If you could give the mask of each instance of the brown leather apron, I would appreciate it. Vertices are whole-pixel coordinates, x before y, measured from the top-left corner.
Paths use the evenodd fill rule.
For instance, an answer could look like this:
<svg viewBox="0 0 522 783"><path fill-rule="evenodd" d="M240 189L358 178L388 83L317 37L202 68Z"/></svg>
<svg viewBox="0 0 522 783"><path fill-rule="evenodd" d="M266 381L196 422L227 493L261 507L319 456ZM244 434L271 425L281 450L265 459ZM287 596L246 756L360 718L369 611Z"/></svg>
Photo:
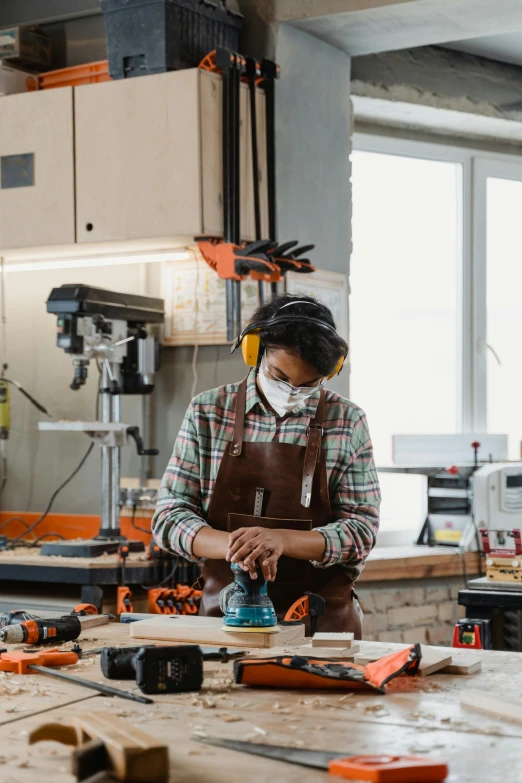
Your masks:
<svg viewBox="0 0 522 783"><path fill-rule="evenodd" d="M315 417L310 423L306 446L275 442L243 442L247 378L239 386L236 402L234 438L222 457L208 514L208 524L216 529L231 532L239 528L255 526L299 530L308 530L329 524L331 515L325 455L321 448L326 394L322 389ZM339 564L322 570L314 567L307 561L282 556L279 561L276 580L268 585L268 591L280 620L294 602L309 590L322 596L326 603L326 613L319 621L319 630L354 632L356 639L361 637L361 621L353 600L353 585ZM224 560L206 560L202 574L204 586L200 614L220 617L219 592L232 581L231 565Z"/></svg>

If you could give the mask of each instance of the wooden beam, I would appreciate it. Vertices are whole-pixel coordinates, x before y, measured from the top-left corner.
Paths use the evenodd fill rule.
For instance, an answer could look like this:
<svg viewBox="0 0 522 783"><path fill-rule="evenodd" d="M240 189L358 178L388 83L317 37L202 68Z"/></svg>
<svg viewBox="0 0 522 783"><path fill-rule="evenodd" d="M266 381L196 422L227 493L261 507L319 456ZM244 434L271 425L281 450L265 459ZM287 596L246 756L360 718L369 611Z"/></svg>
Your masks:
<svg viewBox="0 0 522 783"><path fill-rule="evenodd" d="M363 582L430 578L437 577L458 576L462 574L462 561L456 549L449 549L445 547L427 547L408 546L404 547L376 547L368 558L364 571L358 581ZM472 576L479 573L479 555L475 552L469 552L464 554L467 576Z"/></svg>

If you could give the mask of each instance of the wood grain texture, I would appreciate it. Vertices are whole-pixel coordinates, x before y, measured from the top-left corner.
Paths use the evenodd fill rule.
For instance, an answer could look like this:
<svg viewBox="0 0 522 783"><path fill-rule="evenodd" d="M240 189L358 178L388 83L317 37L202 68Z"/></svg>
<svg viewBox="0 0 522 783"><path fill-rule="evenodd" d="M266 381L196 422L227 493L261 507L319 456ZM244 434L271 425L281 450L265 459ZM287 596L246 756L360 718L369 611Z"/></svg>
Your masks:
<svg viewBox="0 0 522 783"><path fill-rule="evenodd" d="M73 88L27 93L3 97L0 102L0 156L34 154L34 186L0 189L0 249L71 243L75 241L73 125Z"/></svg>
<svg viewBox="0 0 522 783"><path fill-rule="evenodd" d="M312 638L312 647L330 647L340 649L347 649L351 647L354 637L354 633L337 633L317 632Z"/></svg>
<svg viewBox="0 0 522 783"><path fill-rule="evenodd" d="M419 674L422 676L427 676L439 671L452 663L452 648L435 648L420 644L422 658L419 667ZM361 665L366 665L380 659L380 658L411 646L406 644L393 644L389 645L385 644L371 643L369 647L364 648L354 659L354 663Z"/></svg>
<svg viewBox="0 0 522 783"><path fill-rule="evenodd" d="M440 674L461 675L468 675L480 672L482 668L482 660L478 655L466 654L453 656L452 663L440 670Z"/></svg>
<svg viewBox="0 0 522 783"><path fill-rule="evenodd" d="M172 617L159 617L153 620L144 620L130 624L130 636L135 639L149 639L200 644L237 647L244 648L267 648L289 644L294 644L304 643L304 625L288 626L280 626L278 633L261 632L235 633L222 630L223 618L171 616Z"/></svg>
<svg viewBox="0 0 522 783"><path fill-rule="evenodd" d="M460 704L478 712L518 723L522 723L522 704L509 698L483 690L477 690L472 689L460 691Z"/></svg>
<svg viewBox="0 0 522 783"><path fill-rule="evenodd" d="M412 545L397 547L377 547L371 552L364 569L358 582L383 581L430 578L448 576L457 576L462 574L462 563L457 551L452 550L448 551L448 547L425 547ZM479 574L479 554L474 552L468 552L464 554L468 576Z"/></svg>
<svg viewBox="0 0 522 783"><path fill-rule="evenodd" d="M77 236L80 243L178 235L196 235L202 231L202 217L198 69L184 70L75 88L75 118L77 189Z"/></svg>

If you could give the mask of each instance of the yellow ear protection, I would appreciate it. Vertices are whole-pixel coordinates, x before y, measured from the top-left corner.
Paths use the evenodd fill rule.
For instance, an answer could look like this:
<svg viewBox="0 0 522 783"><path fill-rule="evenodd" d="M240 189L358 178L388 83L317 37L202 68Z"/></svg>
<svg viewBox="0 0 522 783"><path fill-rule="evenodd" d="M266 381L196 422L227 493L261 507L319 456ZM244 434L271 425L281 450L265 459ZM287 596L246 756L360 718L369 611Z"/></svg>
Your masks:
<svg viewBox="0 0 522 783"><path fill-rule="evenodd" d="M261 346L260 331L264 328L283 323L299 322L317 325L333 334L341 343L345 352L340 358L334 370L328 377L329 380L341 372L348 352L348 347L346 343L339 335L334 327L322 320L308 316L300 315L278 315L266 321L252 322L248 324L238 337L232 347L231 354L241 345L242 354L245 362L249 367L256 367L261 358L260 353Z"/></svg>

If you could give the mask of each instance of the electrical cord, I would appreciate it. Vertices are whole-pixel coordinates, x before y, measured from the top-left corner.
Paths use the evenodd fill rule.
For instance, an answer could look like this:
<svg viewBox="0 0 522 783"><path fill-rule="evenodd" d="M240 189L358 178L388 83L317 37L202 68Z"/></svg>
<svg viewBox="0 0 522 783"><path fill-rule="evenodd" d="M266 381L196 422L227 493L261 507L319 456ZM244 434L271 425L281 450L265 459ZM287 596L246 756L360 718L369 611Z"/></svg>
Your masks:
<svg viewBox="0 0 522 783"><path fill-rule="evenodd" d="M169 582L174 576L178 568L179 558L177 558L175 564L173 568L166 578L162 580L162 581L155 585L141 585L141 588L146 591L159 588L163 586Z"/></svg>
<svg viewBox="0 0 522 783"><path fill-rule="evenodd" d="M53 418L51 413L40 403L28 392L24 389L20 383L14 380L9 379L2 375L1 381L12 385L20 391L38 410L50 418Z"/></svg>
<svg viewBox="0 0 522 783"><path fill-rule="evenodd" d="M23 525L26 531L29 527L30 526L28 522L21 517L16 516L10 518L1 524L0 525L0 529L1 531L4 527L13 522L18 522Z"/></svg>
<svg viewBox="0 0 522 783"><path fill-rule="evenodd" d="M56 532L50 532L44 534L36 539L35 541L30 543L29 546L32 547L36 547L39 543L41 541L46 538L53 536L54 537L62 540L66 540L65 536L62 535Z"/></svg>
<svg viewBox="0 0 522 783"><path fill-rule="evenodd" d="M52 495L46 508L42 515L21 534L17 537L9 541L8 548L11 549L26 535L34 530L48 515L58 494L66 487L82 468L93 449L95 444L91 443L86 452L77 466L67 479L58 487Z"/></svg>
<svg viewBox="0 0 522 783"><path fill-rule="evenodd" d="M135 529L139 531L147 534L151 534L151 529L147 530L146 528L142 528L141 526L137 525L135 521L137 505L133 505L132 507L131 522L131 526Z"/></svg>

